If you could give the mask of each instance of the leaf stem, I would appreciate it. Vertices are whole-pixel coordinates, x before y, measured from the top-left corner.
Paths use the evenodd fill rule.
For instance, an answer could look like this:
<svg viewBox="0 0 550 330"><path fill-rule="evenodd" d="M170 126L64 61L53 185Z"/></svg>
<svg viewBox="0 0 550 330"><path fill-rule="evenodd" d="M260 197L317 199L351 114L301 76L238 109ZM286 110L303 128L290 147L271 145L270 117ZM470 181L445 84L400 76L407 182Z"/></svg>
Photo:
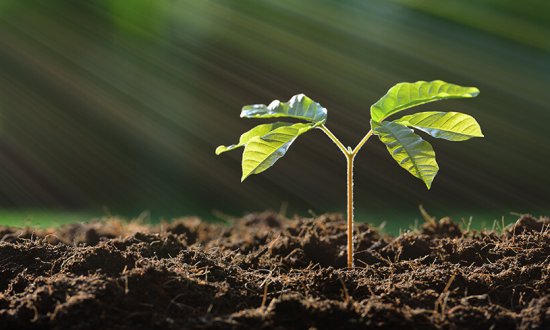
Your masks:
<svg viewBox="0 0 550 330"><path fill-rule="evenodd" d="M347 158L349 154L349 153L348 149L344 146L344 144L327 128L324 124L318 127L333 141L344 154Z"/></svg>
<svg viewBox="0 0 550 330"><path fill-rule="evenodd" d="M368 132L357 145L352 151L350 147L346 148L342 142L323 124L323 125L319 126L319 127L337 146L344 154L347 157L352 156L354 157L373 134L373 130L369 130Z"/></svg>
<svg viewBox="0 0 550 330"><path fill-rule="evenodd" d="M373 134L373 132L374 131L370 130L369 131L358 144L353 150L351 153L354 157L356 155L363 146Z"/></svg>

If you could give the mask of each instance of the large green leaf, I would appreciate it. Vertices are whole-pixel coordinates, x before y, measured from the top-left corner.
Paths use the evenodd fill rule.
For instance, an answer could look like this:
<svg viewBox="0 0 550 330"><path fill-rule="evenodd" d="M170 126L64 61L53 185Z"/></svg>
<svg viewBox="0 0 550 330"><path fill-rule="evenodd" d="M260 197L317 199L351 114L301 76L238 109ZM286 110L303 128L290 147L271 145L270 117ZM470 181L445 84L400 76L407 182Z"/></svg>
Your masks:
<svg viewBox="0 0 550 330"><path fill-rule="evenodd" d="M228 146L222 145L217 147L215 153L218 155L224 152L230 151L244 146L253 138L257 136L263 136L280 127L289 126L293 125L292 123L276 122L277 123L263 124L259 125L246 132L241 135L238 143Z"/></svg>
<svg viewBox="0 0 550 330"><path fill-rule="evenodd" d="M399 165L416 177L422 180L429 190L439 168L435 157L435 153L431 145L416 134L409 128L393 122L384 122L376 125L374 132L378 135L380 139L386 146L389 152Z"/></svg>
<svg viewBox="0 0 550 330"><path fill-rule="evenodd" d="M288 102L281 102L278 100L273 101L268 105L260 104L243 106L240 116L248 118L271 118L284 117L304 120L318 124L322 124L326 121L327 115L327 109L322 106L303 94L294 95Z"/></svg>
<svg viewBox="0 0 550 330"><path fill-rule="evenodd" d="M474 118L466 114L455 112L420 112L397 119L394 122L402 125L416 128L425 132L436 138L446 139L452 141L463 141L475 137L483 137L480 126Z"/></svg>
<svg viewBox="0 0 550 330"><path fill-rule="evenodd" d="M479 95L479 90L474 87L464 87L437 80L432 82L420 81L413 83L399 83L394 86L379 100L371 106L371 119L376 122L380 122L391 115L414 106L426 103L445 99L458 98L470 98Z"/></svg>
<svg viewBox="0 0 550 330"><path fill-rule="evenodd" d="M296 123L288 126L283 126L276 129L263 136L256 136L252 138L246 143L242 158L242 175L241 182L251 175L260 173L266 170L274 164L279 159L284 156L290 146L298 136L310 130L316 126L315 124L303 123Z"/></svg>

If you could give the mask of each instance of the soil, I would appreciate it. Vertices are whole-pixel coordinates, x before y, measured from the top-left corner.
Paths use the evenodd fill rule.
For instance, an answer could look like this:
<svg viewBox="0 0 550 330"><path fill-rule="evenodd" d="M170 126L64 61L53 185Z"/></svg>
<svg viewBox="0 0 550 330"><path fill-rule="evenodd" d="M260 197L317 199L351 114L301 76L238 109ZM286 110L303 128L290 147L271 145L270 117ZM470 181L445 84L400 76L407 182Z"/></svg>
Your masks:
<svg viewBox="0 0 550 330"><path fill-rule="evenodd" d="M550 219L522 216L514 225L499 233L466 231L447 218L437 221L430 218L419 230L392 237L381 234L366 224L356 224L356 267L351 270L345 268L346 225L340 215L324 215L314 219L286 219L275 213L250 214L227 225L206 223L190 218L156 226L112 220L64 226L56 229L39 230L0 228L0 329L7 329L277 329L369 329L373 328L450 329L550 329Z"/></svg>

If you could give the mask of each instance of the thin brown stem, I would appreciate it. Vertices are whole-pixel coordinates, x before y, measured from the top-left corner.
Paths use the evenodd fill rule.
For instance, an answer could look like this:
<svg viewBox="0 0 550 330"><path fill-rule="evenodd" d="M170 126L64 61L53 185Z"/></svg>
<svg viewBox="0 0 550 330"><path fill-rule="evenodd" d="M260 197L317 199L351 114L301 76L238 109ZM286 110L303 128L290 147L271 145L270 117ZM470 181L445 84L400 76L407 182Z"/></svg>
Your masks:
<svg viewBox="0 0 550 330"><path fill-rule="evenodd" d="M354 251L353 242L353 225L354 221L353 208L353 170L354 156L350 154L347 158L347 263L348 269L352 269L354 264L353 263L353 255Z"/></svg>
<svg viewBox="0 0 550 330"><path fill-rule="evenodd" d="M354 158L363 146L373 134L372 129L368 132L353 150L350 147L346 148L342 142L324 125L318 126L338 147L346 157L347 161L347 263L348 269L352 269L354 265L354 248L353 244L354 226L353 201L353 172Z"/></svg>

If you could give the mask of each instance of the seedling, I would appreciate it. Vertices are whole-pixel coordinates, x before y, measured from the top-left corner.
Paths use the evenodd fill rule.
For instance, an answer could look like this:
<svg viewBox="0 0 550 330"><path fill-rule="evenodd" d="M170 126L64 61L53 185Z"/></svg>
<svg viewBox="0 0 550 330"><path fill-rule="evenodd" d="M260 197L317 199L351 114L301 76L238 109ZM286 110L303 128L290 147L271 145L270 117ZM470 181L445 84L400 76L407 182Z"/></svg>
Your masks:
<svg viewBox="0 0 550 330"><path fill-rule="evenodd" d="M422 180L429 190L439 169L432 146L420 136L414 133L414 128L434 137L452 141L463 141L475 137L483 137L479 124L473 117L462 113L433 111L413 113L394 120L386 120L391 116L414 106L445 99L462 98L471 98L478 95L479 91L476 87L464 87L438 80L430 82L420 81L413 83L400 83L394 86L370 108L370 129L355 148L347 147L326 127L327 109L303 94L294 95L287 103L276 100L267 105L260 104L244 106L240 116L248 118L288 118L303 121L298 123L280 122L259 125L241 135L239 143L228 146L220 146L215 150L217 154L243 147L241 182L253 174L261 173L274 165L277 160L284 156L292 143L301 135L314 129L320 129L333 141L346 157L347 163L347 262L348 268L353 268L353 166L355 157L372 135L376 135L386 146L390 154L398 164L414 176Z"/></svg>

